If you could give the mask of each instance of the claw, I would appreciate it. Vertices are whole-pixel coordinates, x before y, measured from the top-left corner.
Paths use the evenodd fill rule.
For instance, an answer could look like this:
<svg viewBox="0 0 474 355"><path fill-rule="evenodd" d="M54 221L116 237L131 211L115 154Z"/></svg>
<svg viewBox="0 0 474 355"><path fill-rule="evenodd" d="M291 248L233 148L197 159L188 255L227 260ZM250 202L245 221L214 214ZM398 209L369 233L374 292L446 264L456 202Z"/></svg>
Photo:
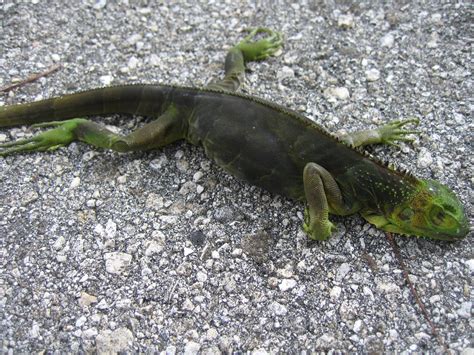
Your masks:
<svg viewBox="0 0 474 355"><path fill-rule="evenodd" d="M0 144L0 156L6 156L14 153L29 152L54 150L67 145L73 141L76 137L75 134L75 130L79 124L85 121L84 119L72 119L64 121L57 121L35 124L31 127L45 127L50 126L57 127L40 133L30 138Z"/></svg>
<svg viewBox="0 0 474 355"><path fill-rule="evenodd" d="M406 130L402 128L404 126L408 124L412 124L419 125L419 119L415 117L404 120L396 120L389 123L379 128L379 132L381 136L381 140L383 144L386 144L399 147L399 145L393 142L396 142L394 141L413 142L415 139L405 137L406 135L413 134L419 134L422 132L418 130Z"/></svg>
<svg viewBox="0 0 474 355"><path fill-rule="evenodd" d="M283 39L281 33L276 31L271 30L266 28L259 27L250 30L250 32L236 47L240 49L244 55L246 60L249 61L261 60L273 55L282 47L283 43ZM254 37L260 33L265 33L269 35L261 40L253 41Z"/></svg>

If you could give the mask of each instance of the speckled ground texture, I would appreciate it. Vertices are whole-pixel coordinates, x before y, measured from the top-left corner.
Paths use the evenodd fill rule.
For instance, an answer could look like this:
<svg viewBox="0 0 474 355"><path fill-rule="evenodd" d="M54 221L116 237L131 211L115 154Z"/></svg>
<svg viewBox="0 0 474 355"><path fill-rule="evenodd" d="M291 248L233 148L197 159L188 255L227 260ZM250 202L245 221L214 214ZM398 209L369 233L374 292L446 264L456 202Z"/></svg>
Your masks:
<svg viewBox="0 0 474 355"><path fill-rule="evenodd" d="M77 351L164 351L168 353L213 353L251 350L265 352L308 350L443 352L443 347L430 330L404 280L399 265L383 233L356 216L335 219L340 232L326 243L309 243L301 229L303 205L269 193L229 176L205 157L201 149L181 142L156 152L120 154L76 144L54 152L0 158L1 314L2 352ZM153 82L201 86L220 75L226 50L243 37L245 28L264 25L285 33L285 46L280 56L250 64L244 91L298 110L331 130L351 130L414 115L420 117L422 134L411 144L401 144L401 148L371 147L371 153L392 161L422 177L438 179L454 188L472 215L472 75L469 67L472 35L468 1L442 5L435 1L358 2L306 1L298 5L291 2L253 5L234 1L207 4L142 1L103 1L64 5L36 0L19 4L1 1L0 86L28 77L56 63L63 64L62 70L0 97L4 105L40 99L110 83ZM472 236L454 244L399 236L395 237L413 281L441 337L450 349L467 353L473 347L472 280L474 267ZM101 120L126 132L144 123L143 117L114 116ZM31 136L35 130L24 127L0 130L0 141Z"/></svg>

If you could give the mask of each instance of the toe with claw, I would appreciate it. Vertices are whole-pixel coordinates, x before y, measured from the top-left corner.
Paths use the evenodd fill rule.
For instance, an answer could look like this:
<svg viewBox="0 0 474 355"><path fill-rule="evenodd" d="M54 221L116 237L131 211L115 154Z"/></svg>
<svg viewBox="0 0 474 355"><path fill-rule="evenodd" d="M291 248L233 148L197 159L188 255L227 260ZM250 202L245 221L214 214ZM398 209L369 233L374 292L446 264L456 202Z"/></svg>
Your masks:
<svg viewBox="0 0 474 355"><path fill-rule="evenodd" d="M411 142L415 139L406 137L407 135L412 134L418 134L422 132L418 130L408 130L404 128L405 125L410 124L419 125L419 119L415 118L409 118L411 119L393 121L379 128L379 132L381 137L381 143L390 145L399 146L395 141Z"/></svg>
<svg viewBox="0 0 474 355"><path fill-rule="evenodd" d="M77 118L64 121L56 121L31 125L35 128L42 127L57 127L38 134L30 138L0 144L0 156L5 156L16 153L34 152L54 150L60 147L66 146L76 139L75 128L76 130L78 124L85 120Z"/></svg>
<svg viewBox="0 0 474 355"><path fill-rule="evenodd" d="M236 47L240 49L244 55L247 62L248 61L262 60L275 54L279 50L280 50L283 44L283 38L281 33L279 32L264 28L259 27L251 30L250 32ZM252 41L259 33L263 33L267 34L267 37L256 41Z"/></svg>

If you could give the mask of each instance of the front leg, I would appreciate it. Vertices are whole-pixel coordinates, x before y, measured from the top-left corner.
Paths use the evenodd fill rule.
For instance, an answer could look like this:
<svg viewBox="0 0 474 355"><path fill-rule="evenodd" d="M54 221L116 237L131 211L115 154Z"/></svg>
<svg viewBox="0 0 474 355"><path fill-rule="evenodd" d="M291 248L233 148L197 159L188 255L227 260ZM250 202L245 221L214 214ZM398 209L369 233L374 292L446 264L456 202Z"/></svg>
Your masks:
<svg viewBox="0 0 474 355"><path fill-rule="evenodd" d="M336 229L329 219L329 213L340 215L345 215L355 213L358 208L356 204L352 204L352 206L348 206L344 200L340 189L337 183L328 171L316 163L309 163L304 167L303 178L304 188L307 205L305 212L305 221L303 227L305 231L311 239L320 240L327 240Z"/></svg>
<svg viewBox="0 0 474 355"><path fill-rule="evenodd" d="M405 136L407 135L421 133L417 130L407 130L402 127L408 124L412 123L416 125L419 123L419 119L414 118L410 119L393 121L376 129L358 131L350 133L342 133L336 134L338 138L347 144L354 147L376 144L380 144L397 145L395 141L403 141L410 142L414 140Z"/></svg>

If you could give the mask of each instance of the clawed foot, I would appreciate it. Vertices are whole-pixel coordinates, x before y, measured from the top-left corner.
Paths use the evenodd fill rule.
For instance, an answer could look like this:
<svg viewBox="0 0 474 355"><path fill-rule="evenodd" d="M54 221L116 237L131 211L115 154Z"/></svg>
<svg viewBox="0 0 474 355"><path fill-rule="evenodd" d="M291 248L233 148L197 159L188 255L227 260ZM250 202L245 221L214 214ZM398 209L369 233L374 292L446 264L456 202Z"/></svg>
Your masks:
<svg viewBox="0 0 474 355"><path fill-rule="evenodd" d="M412 118L410 119L393 121L379 128L378 131L381 137L381 144L386 144L396 146L400 146L395 141L411 142L415 139L406 137L406 135L413 134L418 134L422 132L418 130L407 130L403 128L406 125L412 123L418 125L420 120L416 118Z"/></svg>
<svg viewBox="0 0 474 355"><path fill-rule="evenodd" d="M311 221L310 213L307 207L304 213L304 218L303 229L310 239L315 240L323 241L328 239L333 233L337 231L336 226L332 222L327 219L318 221Z"/></svg>
<svg viewBox="0 0 474 355"><path fill-rule="evenodd" d="M31 125L32 128L45 127L57 127L46 131L27 139L23 139L11 142L0 144L0 156L4 156L16 153L48 151L56 149L67 145L76 139L74 131L79 123L86 120L78 118L64 121L56 121Z"/></svg>
<svg viewBox="0 0 474 355"><path fill-rule="evenodd" d="M246 61L251 61L262 60L266 58L275 54L282 47L283 43L283 38L280 32L269 30L271 29L263 28L259 27L251 30L250 32L236 47L240 49L244 55ZM269 35L262 39L258 40L254 42L253 40L255 36L260 33L265 33Z"/></svg>

